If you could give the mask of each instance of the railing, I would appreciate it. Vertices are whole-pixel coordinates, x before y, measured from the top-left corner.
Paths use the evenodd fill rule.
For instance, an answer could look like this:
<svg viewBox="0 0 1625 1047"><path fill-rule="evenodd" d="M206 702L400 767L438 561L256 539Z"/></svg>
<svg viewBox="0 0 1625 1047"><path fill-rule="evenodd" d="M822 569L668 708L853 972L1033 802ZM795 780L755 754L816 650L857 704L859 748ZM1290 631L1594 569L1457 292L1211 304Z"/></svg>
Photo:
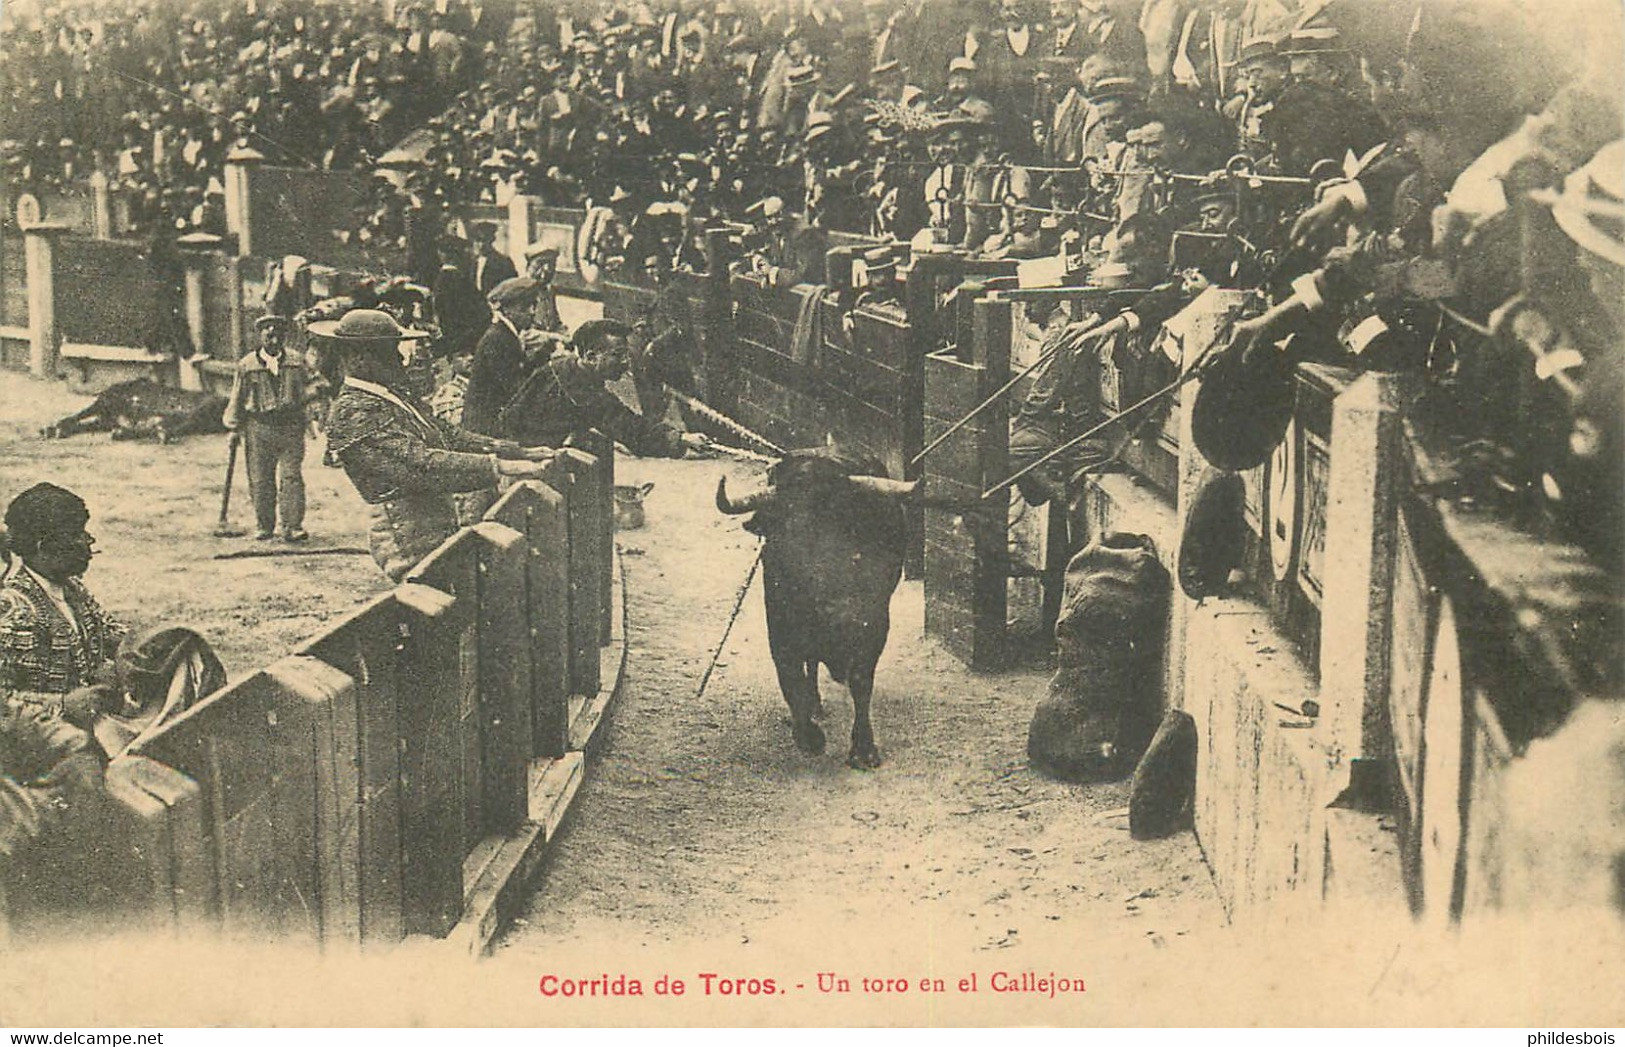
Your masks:
<svg viewBox="0 0 1625 1047"><path fill-rule="evenodd" d="M306 937L329 943L391 942L409 935L487 934L492 897L525 850L555 832L607 707L602 651L610 639L610 464L598 457L587 467L556 464L546 483L518 483L475 525L460 531L413 569L406 582L320 633L292 653L203 700L109 766L108 787L121 813L115 845L136 884L127 914L144 923L240 934Z"/></svg>

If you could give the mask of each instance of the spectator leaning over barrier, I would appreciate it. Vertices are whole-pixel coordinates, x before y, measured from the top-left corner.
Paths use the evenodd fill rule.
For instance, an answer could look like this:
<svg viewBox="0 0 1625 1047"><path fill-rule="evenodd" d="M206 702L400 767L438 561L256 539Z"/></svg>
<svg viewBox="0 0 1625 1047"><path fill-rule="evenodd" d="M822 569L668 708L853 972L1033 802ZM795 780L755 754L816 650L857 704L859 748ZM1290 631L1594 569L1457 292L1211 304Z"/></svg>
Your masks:
<svg viewBox="0 0 1625 1047"><path fill-rule="evenodd" d="M503 479L539 478L555 453L547 447L527 447L477 434L437 419L428 406L410 394L399 344L425 333L401 328L387 313L355 308L337 320L311 323L310 332L340 353L345 380L330 412L328 444L373 514L370 543L375 560L393 582L402 580L409 569L457 530L458 520L452 494L485 490Z"/></svg>
<svg viewBox="0 0 1625 1047"><path fill-rule="evenodd" d="M558 446L571 436L580 436L595 427L628 447L633 453L646 456L683 457L688 444L684 436L655 418L645 417L627 407L605 384L625 377L629 367L631 330L615 321L596 320L585 323L573 335L574 349L562 349L533 371L500 416L499 430L520 441Z"/></svg>
<svg viewBox="0 0 1625 1047"><path fill-rule="evenodd" d="M280 511L283 539L294 543L307 541L310 535L304 530L305 490L302 468L305 450L307 367L303 352L285 352L285 345L291 322L286 316L266 315L254 322L263 344L238 360L223 420L226 428L243 434L250 491L256 517L256 541L273 539Z"/></svg>

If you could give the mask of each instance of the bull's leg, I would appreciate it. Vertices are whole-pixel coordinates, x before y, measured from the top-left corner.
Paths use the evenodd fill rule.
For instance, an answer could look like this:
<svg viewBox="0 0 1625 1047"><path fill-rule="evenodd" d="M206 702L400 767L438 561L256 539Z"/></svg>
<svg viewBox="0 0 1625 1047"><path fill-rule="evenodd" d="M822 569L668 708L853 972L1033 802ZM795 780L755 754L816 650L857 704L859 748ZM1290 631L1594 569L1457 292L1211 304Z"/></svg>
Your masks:
<svg viewBox="0 0 1625 1047"><path fill-rule="evenodd" d="M822 720L824 713L824 709L819 690L819 661L815 659L809 659L806 663L806 668L808 687L811 697L811 718L815 720Z"/></svg>
<svg viewBox="0 0 1625 1047"><path fill-rule="evenodd" d="M826 739L822 730L813 720L812 708L816 698L816 676L810 684L806 663L801 659L775 655L774 659L781 690L790 708L792 719L792 733L797 748L805 753L815 755L824 752Z"/></svg>
<svg viewBox="0 0 1625 1047"><path fill-rule="evenodd" d="M874 680L874 667L852 669L848 683L854 706L854 716L848 765L856 769L873 769L881 765L882 758L874 740L870 717L870 709Z"/></svg>
<svg viewBox="0 0 1625 1047"><path fill-rule="evenodd" d="M99 403L94 403L84 409L43 428L39 434L44 438L64 438L92 429L102 428L105 423Z"/></svg>

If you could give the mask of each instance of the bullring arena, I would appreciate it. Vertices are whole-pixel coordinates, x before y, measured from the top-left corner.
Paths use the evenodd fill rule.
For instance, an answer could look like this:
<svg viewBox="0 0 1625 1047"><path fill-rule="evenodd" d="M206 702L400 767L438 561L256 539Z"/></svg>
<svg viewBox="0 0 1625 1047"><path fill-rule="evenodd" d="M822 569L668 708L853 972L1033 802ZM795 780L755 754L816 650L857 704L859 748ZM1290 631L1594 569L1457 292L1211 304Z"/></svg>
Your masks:
<svg viewBox="0 0 1625 1047"><path fill-rule="evenodd" d="M89 2L8 7L0 278L0 500L13 507L0 624L4 732L60 727L46 763L5 735L0 929L28 963L0 978L6 1024L1616 1025L1625 856L1625 722L1620 715L1622 175L1617 8L1575 3L1548 17L1522 3L1047 3L582 4L151 0L127 11ZM267 481L271 425L293 421L303 494ZM94 557L80 576L57 565L38 496ZM122 629L91 666L61 653L95 645L85 593ZM176 966L198 972L195 992L148 984ZM276 971L274 994L223 971Z"/></svg>

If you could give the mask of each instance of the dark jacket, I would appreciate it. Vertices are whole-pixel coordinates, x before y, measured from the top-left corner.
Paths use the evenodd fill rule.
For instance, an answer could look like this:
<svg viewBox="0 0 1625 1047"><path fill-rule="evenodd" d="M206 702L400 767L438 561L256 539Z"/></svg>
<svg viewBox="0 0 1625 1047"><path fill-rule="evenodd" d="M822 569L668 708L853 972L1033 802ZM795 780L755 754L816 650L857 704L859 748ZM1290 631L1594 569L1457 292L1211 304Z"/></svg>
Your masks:
<svg viewBox="0 0 1625 1047"><path fill-rule="evenodd" d="M485 261L482 272L477 257L473 264L474 271L477 275L476 286L481 295L488 295L490 291L503 281L518 276L517 269L512 261L505 255L494 250L480 253Z"/></svg>
<svg viewBox="0 0 1625 1047"><path fill-rule="evenodd" d="M560 350L534 372L501 416L499 432L525 446L560 447L567 438L597 428L640 455L680 457L685 449L679 434L668 426L636 413L605 387L602 380L590 372L577 354L570 350Z"/></svg>
<svg viewBox="0 0 1625 1047"><path fill-rule="evenodd" d="M497 434L498 415L519 387L526 373L524 352L519 338L501 318L494 318L476 346L463 409L462 426L469 431L489 435Z"/></svg>

